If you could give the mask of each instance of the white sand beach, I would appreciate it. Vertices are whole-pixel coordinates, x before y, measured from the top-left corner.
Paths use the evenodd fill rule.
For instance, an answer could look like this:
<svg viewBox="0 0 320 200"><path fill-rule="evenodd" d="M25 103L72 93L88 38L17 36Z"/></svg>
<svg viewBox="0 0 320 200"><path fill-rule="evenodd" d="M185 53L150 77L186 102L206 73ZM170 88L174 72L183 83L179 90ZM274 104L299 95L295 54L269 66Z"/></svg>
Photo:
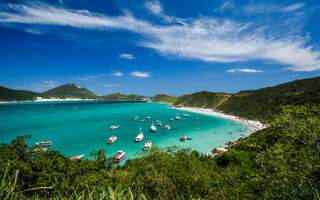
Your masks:
<svg viewBox="0 0 320 200"><path fill-rule="evenodd" d="M191 107L171 107L173 108L186 111L200 113L213 116L227 119L238 122L246 126L253 132L263 129L267 127L267 125L263 124L259 121L254 120L250 120L243 118L238 117L233 115L226 114L219 112L216 111L212 109L208 109Z"/></svg>

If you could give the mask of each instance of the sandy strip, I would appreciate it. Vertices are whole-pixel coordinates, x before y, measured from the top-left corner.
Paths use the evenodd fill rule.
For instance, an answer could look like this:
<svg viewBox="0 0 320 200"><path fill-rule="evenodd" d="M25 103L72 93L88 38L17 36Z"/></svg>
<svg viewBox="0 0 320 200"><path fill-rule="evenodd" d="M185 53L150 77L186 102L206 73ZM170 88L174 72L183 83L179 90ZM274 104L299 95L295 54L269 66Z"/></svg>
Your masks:
<svg viewBox="0 0 320 200"><path fill-rule="evenodd" d="M227 119L238 122L246 126L251 130L249 131L255 132L259 130L263 129L267 127L267 125L263 124L259 121L244 119L246 118L242 118L232 115L226 114L219 112L215 111L212 109L208 109L189 107L171 107L173 108L186 111L204 114L213 116Z"/></svg>

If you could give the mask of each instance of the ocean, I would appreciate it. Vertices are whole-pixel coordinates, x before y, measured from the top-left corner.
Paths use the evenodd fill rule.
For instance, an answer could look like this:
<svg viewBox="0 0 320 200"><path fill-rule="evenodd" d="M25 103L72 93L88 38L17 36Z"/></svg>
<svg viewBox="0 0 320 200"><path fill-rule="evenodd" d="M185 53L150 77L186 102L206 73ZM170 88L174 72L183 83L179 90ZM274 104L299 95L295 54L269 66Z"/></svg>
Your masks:
<svg viewBox="0 0 320 200"><path fill-rule="evenodd" d="M126 159L137 157L137 152L142 152L142 147L148 139L157 147L164 147L176 145L183 147L189 147L202 153L210 153L214 147L223 146L226 142L235 140L241 137L247 136L251 133L248 128L236 122L232 125L230 120L215 117L201 114L183 111L168 107L168 104L141 102L121 102L99 101L75 101L71 102L36 102L22 103L0 104L0 143L8 143L17 136L32 135L32 139L27 139L26 143L30 146L42 140L51 140L53 144L50 149L58 150L63 154L71 157L76 155L85 154L85 158L91 157L90 153L104 148L107 156L114 156L118 150L125 150L127 153ZM135 143L134 138L138 135L140 127L144 133L144 138L140 143ZM157 125L156 120L161 120L163 126L168 125L172 126L170 130L165 130ZM112 136L117 136L118 139L112 144L107 144L108 139ZM180 141L181 134L186 134L188 138L192 138L192 140ZM158 131L154 132L150 132L150 127L153 121ZM119 125L121 128L114 130L108 130L111 125ZM178 114L182 120L169 121L170 118L175 118ZM145 122L140 121L147 116L151 117ZM140 118L135 121L131 116L137 116ZM183 117L182 114L189 114L189 117Z"/></svg>

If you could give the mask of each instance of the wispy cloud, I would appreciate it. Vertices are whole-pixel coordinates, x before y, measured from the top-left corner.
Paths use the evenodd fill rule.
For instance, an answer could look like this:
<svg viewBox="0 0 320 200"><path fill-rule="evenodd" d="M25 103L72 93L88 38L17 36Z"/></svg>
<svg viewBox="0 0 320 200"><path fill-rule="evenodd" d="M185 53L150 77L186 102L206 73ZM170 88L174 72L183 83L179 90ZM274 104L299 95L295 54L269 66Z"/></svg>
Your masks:
<svg viewBox="0 0 320 200"><path fill-rule="evenodd" d="M103 87L114 87L121 86L119 84L103 84Z"/></svg>
<svg viewBox="0 0 320 200"><path fill-rule="evenodd" d="M99 76L87 75L84 76L76 78L77 80L86 81L87 81L99 78Z"/></svg>
<svg viewBox="0 0 320 200"><path fill-rule="evenodd" d="M110 74L110 75L115 76L116 76L120 77L124 74L118 71L116 71L111 73Z"/></svg>
<svg viewBox="0 0 320 200"><path fill-rule="evenodd" d="M224 3L221 7L214 9L214 12L218 12L222 13L227 9L235 7L234 6L233 2L231 1L228 1L224 2Z"/></svg>
<svg viewBox="0 0 320 200"><path fill-rule="evenodd" d="M285 65L286 69L296 71L309 71L320 70L320 52L316 50L308 44L308 39L298 31L301 29L298 15L289 15L285 22L281 19L275 20L266 25L265 21L254 20L246 22L241 22L227 18L206 17L202 16L191 19L180 19L164 15L161 9L157 8L157 3L154 3L154 12L161 12L162 17L167 17L173 22L165 25L155 25L147 21L137 19L128 12L123 15L112 17L83 10L77 10L67 9L63 7L56 7L41 3L24 5L16 4L3 4L0 8L0 23L10 24L16 26L19 24L35 24L68 26L76 28L107 31L110 30L125 30L139 34L144 37L137 44L144 47L153 49L162 55L167 56L185 59L194 59L209 62L219 62L226 63L253 60L271 60ZM303 9L303 4L295 4L286 6L270 5L269 11L276 10L280 10L288 12ZM124 56L125 60L132 57ZM181 21L186 24L178 23L176 22Z"/></svg>
<svg viewBox="0 0 320 200"><path fill-rule="evenodd" d="M236 69L232 69L225 71L231 73L240 72L251 73L255 73L264 72L261 70L254 69L242 68L244 69L238 68L234 68Z"/></svg>
<svg viewBox="0 0 320 200"><path fill-rule="evenodd" d="M129 74L132 76L145 78L148 77L151 77L151 74L147 72L134 71Z"/></svg>
<svg viewBox="0 0 320 200"><path fill-rule="evenodd" d="M157 15L162 13L162 8L160 2L157 0L153 0L155 1L146 1L145 6L149 11L155 14L157 14Z"/></svg>
<svg viewBox="0 0 320 200"><path fill-rule="evenodd" d="M124 59L131 60L136 58L131 54L120 54L119 57L119 59Z"/></svg>

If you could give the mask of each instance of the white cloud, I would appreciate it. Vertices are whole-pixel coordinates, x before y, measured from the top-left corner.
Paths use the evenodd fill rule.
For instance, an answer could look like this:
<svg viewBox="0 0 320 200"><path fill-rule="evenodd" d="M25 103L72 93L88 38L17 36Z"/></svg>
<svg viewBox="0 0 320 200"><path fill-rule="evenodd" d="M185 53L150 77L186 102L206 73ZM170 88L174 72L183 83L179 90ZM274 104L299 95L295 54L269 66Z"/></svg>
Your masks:
<svg viewBox="0 0 320 200"><path fill-rule="evenodd" d="M235 7L234 6L233 2L231 1L226 1L221 7L214 9L214 12L218 12L222 13L227 9Z"/></svg>
<svg viewBox="0 0 320 200"><path fill-rule="evenodd" d="M158 15L162 13L162 8L160 2L157 0L153 0L155 1L148 1L145 3L145 7L151 12Z"/></svg>
<svg viewBox="0 0 320 200"><path fill-rule="evenodd" d="M109 75L121 77L121 76L124 74L118 71L114 71L116 72L113 72Z"/></svg>
<svg viewBox="0 0 320 200"><path fill-rule="evenodd" d="M134 71L129 74L132 76L145 78L148 77L151 77L150 73L146 72Z"/></svg>
<svg viewBox="0 0 320 200"><path fill-rule="evenodd" d="M161 13L160 17L167 18L173 21L165 25L155 25L147 21L137 19L127 12L123 15L112 17L83 10L73 10L62 7L56 7L45 4L37 3L39 4L20 5L16 4L4 4L0 6L0 23L3 23L17 26L17 24L35 24L68 26L76 28L88 29L105 31L124 30L140 34L143 38L136 44L152 49L165 56L175 56L176 58L201 60L207 62L219 62L226 63L253 60L271 60L285 65L286 69L296 71L309 71L320 70L320 52L313 49L313 46L308 45L309 39L300 34L301 24L297 15L293 15L285 21L280 18L267 25L264 20L259 21L255 20L249 21L245 23L225 18L205 17L201 16L197 18L180 19L164 15L161 9L157 5L162 6L155 3L153 8L155 13ZM291 11L302 9L303 4L295 4L286 7L273 4L269 6L269 12L276 10ZM118 58L132 59L135 57L130 54L121 54ZM267 9L261 4L261 12ZM186 24L177 23L177 21L182 21Z"/></svg>
<svg viewBox="0 0 320 200"><path fill-rule="evenodd" d="M261 70L252 69L244 68L245 69L238 68L234 68L236 69L232 69L225 71L231 73L240 72L251 73L255 73L264 72Z"/></svg>
<svg viewBox="0 0 320 200"><path fill-rule="evenodd" d="M103 87L114 87L121 86L119 84L103 84Z"/></svg>
<svg viewBox="0 0 320 200"><path fill-rule="evenodd" d="M283 11L288 12L294 11L299 9L305 6L305 4L303 3L295 3L297 4L293 4L288 6L284 8L283 7Z"/></svg>
<svg viewBox="0 0 320 200"><path fill-rule="evenodd" d="M126 59L131 60L136 58L131 54L120 54L119 57L119 59Z"/></svg>
<svg viewBox="0 0 320 200"><path fill-rule="evenodd" d="M57 83L59 82L53 81L49 80L51 81L41 81L40 83L36 83L32 86L34 86L34 88L38 88L37 90L52 88L57 87Z"/></svg>
<svg viewBox="0 0 320 200"><path fill-rule="evenodd" d="M78 80L85 81L92 80L100 77L96 76L90 75L84 75L86 76L75 78Z"/></svg>

